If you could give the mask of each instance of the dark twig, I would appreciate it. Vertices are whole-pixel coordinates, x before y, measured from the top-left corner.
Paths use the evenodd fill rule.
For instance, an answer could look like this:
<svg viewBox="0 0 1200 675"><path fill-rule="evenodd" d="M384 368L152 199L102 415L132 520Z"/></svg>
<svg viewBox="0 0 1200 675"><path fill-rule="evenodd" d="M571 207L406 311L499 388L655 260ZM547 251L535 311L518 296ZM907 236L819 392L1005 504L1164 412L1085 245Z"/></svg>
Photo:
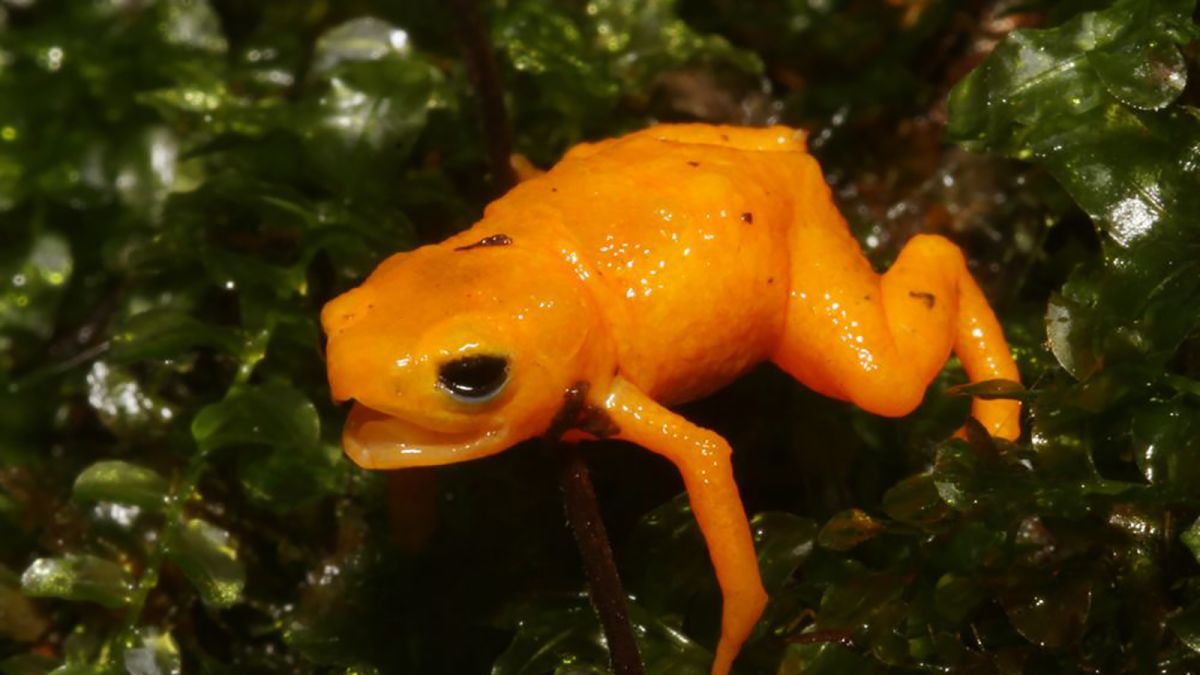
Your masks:
<svg viewBox="0 0 1200 675"><path fill-rule="evenodd" d="M592 603L599 617L609 647L612 670L618 675L644 675L644 668L629 619L627 602L584 457L576 444L562 442L562 435L571 429L582 428L599 437L611 432L611 424L604 415L588 409L585 400L588 384L580 383L567 392L562 409L543 438L547 450L561 460L559 477L566 512L581 555ZM467 58L467 65L480 101L484 130L494 182L499 192L509 190L518 180L509 160L512 152L512 136L492 48L475 0L450 0L450 5L458 18L456 24Z"/></svg>
<svg viewBox="0 0 1200 675"><path fill-rule="evenodd" d="M494 184L501 193L516 185L517 177L510 160L513 149L512 134L492 46L481 15L476 0L449 0L450 7L457 17L455 24L465 53L468 72L480 101L484 138L487 147Z"/></svg>
<svg viewBox="0 0 1200 675"><path fill-rule="evenodd" d="M554 442L550 444L550 451L562 456L560 479L567 515L582 557L592 603L600 619L609 649L612 668L615 675L641 675L645 672L629 618L626 600L583 454L577 445Z"/></svg>
<svg viewBox="0 0 1200 675"><path fill-rule="evenodd" d="M617 675L643 675L644 669L630 622L627 602L585 460L577 444L562 442L561 437L567 430L583 428L601 437L615 432L607 416L586 406L587 382L580 382L567 391L562 408L543 438L547 451L560 459L560 483L569 522L580 551L592 603L599 617L608 644L613 672Z"/></svg>

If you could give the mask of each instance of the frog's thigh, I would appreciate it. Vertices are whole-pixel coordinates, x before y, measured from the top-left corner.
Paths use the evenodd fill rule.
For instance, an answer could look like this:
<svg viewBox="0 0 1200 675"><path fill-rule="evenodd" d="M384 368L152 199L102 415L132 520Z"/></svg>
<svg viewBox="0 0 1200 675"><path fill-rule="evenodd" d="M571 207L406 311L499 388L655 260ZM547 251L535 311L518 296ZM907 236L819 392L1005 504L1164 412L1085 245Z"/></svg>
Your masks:
<svg viewBox="0 0 1200 675"><path fill-rule="evenodd" d="M676 465L683 478L693 511L705 539L723 595L722 630L712 669L712 675L725 675L762 612L767 599L761 583L751 532L733 476L728 443L716 433L696 426L659 405L631 384L618 378L603 406L619 430L618 437L638 444L665 457Z"/></svg>
<svg viewBox="0 0 1200 675"><path fill-rule="evenodd" d="M941 237L920 236L911 240L886 275L876 274L849 233L835 228L803 227L792 234L791 292L784 334L774 360L801 382L822 393L849 400L872 413L891 416L907 414L921 402L925 388L945 362L955 341L959 269L965 269L959 249Z"/></svg>

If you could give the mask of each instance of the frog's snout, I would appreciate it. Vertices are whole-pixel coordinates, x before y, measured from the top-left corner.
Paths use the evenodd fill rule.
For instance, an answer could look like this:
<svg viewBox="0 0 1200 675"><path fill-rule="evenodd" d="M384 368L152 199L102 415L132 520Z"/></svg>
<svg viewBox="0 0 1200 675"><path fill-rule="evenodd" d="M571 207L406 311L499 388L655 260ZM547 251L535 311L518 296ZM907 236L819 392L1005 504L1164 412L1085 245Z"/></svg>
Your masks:
<svg viewBox="0 0 1200 675"><path fill-rule="evenodd" d="M374 309L374 292L368 287L358 287L340 295L326 304L322 311L321 318L322 327L327 336L332 339L343 333L368 314Z"/></svg>

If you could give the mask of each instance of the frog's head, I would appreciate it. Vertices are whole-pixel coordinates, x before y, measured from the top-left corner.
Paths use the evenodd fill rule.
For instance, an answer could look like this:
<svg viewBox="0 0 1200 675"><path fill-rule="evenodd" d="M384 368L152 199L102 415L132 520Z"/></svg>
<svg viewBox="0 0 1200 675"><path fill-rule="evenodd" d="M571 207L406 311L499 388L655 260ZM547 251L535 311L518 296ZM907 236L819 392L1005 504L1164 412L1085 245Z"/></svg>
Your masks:
<svg viewBox="0 0 1200 675"><path fill-rule="evenodd" d="M565 262L510 245L462 249L443 244L391 256L359 287L337 297L324 307L321 319L326 334L328 375L335 401L355 401L343 434L344 451L361 467L379 469L445 464L491 455L545 431L563 403L564 391L576 382L612 372L612 357L606 353L607 339L586 286Z"/></svg>

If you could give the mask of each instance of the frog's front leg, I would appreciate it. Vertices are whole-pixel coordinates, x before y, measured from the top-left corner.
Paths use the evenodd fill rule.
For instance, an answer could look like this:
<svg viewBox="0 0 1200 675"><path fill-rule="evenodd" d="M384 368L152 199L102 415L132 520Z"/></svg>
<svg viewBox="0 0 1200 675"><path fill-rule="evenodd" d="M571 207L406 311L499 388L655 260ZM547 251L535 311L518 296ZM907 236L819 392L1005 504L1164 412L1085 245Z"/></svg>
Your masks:
<svg viewBox="0 0 1200 675"><path fill-rule="evenodd" d="M682 475L692 508L705 539L723 595L722 630L711 672L715 675L725 675L764 609L768 598L762 586L750 529L732 472L729 444L718 434L699 427L663 407L631 384L618 377L602 405L619 432L616 437L638 444L665 457L675 464Z"/></svg>

